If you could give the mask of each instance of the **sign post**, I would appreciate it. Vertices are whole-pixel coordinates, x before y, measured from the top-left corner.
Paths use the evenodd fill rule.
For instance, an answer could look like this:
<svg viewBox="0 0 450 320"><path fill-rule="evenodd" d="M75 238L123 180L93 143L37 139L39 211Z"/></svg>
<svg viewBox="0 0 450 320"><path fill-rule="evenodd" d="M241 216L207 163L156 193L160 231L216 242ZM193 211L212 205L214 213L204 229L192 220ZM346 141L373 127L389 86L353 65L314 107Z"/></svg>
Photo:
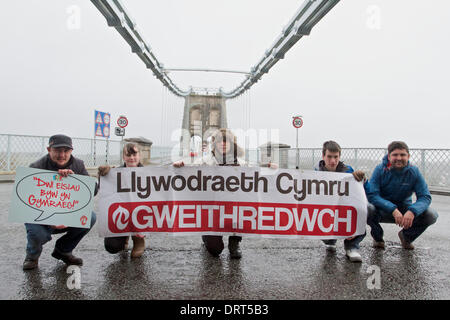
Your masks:
<svg viewBox="0 0 450 320"><path fill-rule="evenodd" d="M115 133L117 136L121 136L121 144L120 157L120 161L122 161L123 155L123 137L125 134L125 128L128 124L128 119L123 115L122 115L117 119L117 123L118 127L115 128Z"/></svg>
<svg viewBox="0 0 450 320"><path fill-rule="evenodd" d="M97 136L106 138L107 139L106 148L106 163L108 163L109 145L110 127L111 117L109 113L103 112L96 110L95 111L94 136L94 167L96 164L96 138Z"/></svg>
<svg viewBox="0 0 450 320"><path fill-rule="evenodd" d="M297 130L303 126L303 121L302 116L294 116L293 119L292 123L294 127L295 127L297 132L296 135L296 169L299 169L299 130Z"/></svg>

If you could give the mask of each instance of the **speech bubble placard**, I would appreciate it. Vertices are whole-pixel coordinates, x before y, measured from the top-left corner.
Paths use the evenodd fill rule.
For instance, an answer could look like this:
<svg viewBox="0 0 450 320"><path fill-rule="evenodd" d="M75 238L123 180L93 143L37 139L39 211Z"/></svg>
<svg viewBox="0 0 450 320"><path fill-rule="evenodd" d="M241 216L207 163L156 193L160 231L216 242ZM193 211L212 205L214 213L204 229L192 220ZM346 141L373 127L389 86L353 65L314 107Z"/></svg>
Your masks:
<svg viewBox="0 0 450 320"><path fill-rule="evenodd" d="M15 185L13 191L9 219L10 222L18 222L48 225L63 225L71 227L89 228L93 203L95 184L95 180L87 176L73 174L66 177L59 176L58 172L24 167L19 167L16 171Z"/></svg>

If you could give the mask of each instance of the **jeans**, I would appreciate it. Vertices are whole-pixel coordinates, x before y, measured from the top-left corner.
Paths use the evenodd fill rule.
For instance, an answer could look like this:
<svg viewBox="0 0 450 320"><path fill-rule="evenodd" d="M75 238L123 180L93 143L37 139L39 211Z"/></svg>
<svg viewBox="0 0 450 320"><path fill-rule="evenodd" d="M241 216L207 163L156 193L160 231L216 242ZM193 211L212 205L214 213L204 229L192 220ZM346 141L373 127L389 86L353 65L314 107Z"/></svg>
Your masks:
<svg viewBox="0 0 450 320"><path fill-rule="evenodd" d="M110 237L104 238L104 244L106 251L107 251L112 254L115 254L125 249L125 244L130 236L121 236L119 237Z"/></svg>
<svg viewBox="0 0 450 320"><path fill-rule="evenodd" d="M407 229L403 229L402 232L404 237L407 242L412 243L416 239L431 225L435 223L438 217L438 213L433 209L429 207L426 211L419 215L414 218L413 222L411 227ZM392 214L376 208L376 209L368 213L367 223L371 228L371 234L374 240L379 242L383 241L383 235L384 233L380 223L395 223L395 220ZM401 213L404 214L407 212L407 208L398 208Z"/></svg>
<svg viewBox="0 0 450 320"><path fill-rule="evenodd" d="M96 221L96 215L92 211L90 228L81 228L69 227L62 229L54 229L50 226L47 225L33 224L26 223L25 225L27 236L26 254L28 259L36 260L39 258L43 248L43 245L52 239L51 234L67 233L57 240L55 245L55 249L62 253L71 253L81 240L90 230Z"/></svg>
<svg viewBox="0 0 450 320"><path fill-rule="evenodd" d="M359 245L366 235L366 233L364 233L364 234L356 236L354 239L350 240L345 239L344 242L344 246L345 250L355 249L359 249L360 247ZM335 245L337 240L335 239L332 239L328 240L321 240L327 245Z"/></svg>
<svg viewBox="0 0 450 320"><path fill-rule="evenodd" d="M361 241L365 238L366 234L366 231L364 234L356 236L354 239L350 240L345 239L344 242L344 246L345 250L355 249L359 249L360 247L359 245ZM376 211L375 207L371 204L369 203L367 207L367 213L368 217ZM321 240L327 245L335 245L337 240L336 239L333 239L329 240Z"/></svg>

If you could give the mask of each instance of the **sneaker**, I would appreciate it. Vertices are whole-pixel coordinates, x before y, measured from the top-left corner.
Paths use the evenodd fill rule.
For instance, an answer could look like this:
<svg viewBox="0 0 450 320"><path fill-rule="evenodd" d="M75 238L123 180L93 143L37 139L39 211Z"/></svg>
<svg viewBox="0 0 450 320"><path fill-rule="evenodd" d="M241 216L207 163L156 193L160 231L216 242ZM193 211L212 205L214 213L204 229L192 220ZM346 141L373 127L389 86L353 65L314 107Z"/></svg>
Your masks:
<svg viewBox="0 0 450 320"><path fill-rule="evenodd" d="M407 250L413 250L414 248L414 246L409 242L405 239L402 231L403 230L399 231L398 236L401 242L403 248Z"/></svg>
<svg viewBox="0 0 450 320"><path fill-rule="evenodd" d="M23 265L23 270L31 270L37 268L38 264L38 259L35 259L25 258Z"/></svg>
<svg viewBox="0 0 450 320"><path fill-rule="evenodd" d="M375 248L383 249L384 251L385 247L385 242L383 241L379 241L373 240L373 242L372 247Z"/></svg>
<svg viewBox="0 0 450 320"><path fill-rule="evenodd" d="M83 261L82 259L75 256L71 253L63 253L59 251L59 250L55 248L51 255L55 258L59 260L61 260L68 265L83 265Z"/></svg>
<svg viewBox="0 0 450 320"><path fill-rule="evenodd" d="M352 262L362 262L362 258L358 250L356 249L347 249L345 250L347 258Z"/></svg>

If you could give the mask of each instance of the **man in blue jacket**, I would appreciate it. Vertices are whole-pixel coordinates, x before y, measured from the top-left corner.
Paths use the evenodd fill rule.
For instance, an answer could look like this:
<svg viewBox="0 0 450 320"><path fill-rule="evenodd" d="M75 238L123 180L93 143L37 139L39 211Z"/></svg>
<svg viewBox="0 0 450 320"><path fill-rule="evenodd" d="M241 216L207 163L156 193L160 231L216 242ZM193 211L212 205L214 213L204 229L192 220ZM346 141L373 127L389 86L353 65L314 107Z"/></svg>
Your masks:
<svg viewBox="0 0 450 320"><path fill-rule="evenodd" d="M437 212L429 207L431 202L431 196L426 183L422 175L417 167L410 165L409 160L410 156L408 146L403 141L394 141L388 145L388 154L383 159L382 163L377 166L373 172L370 182L370 191L368 196L369 202L376 207L375 211L369 212L367 222L371 229L371 234L374 240L373 247L385 249L383 237L383 230L379 222L388 223L394 223L402 228L398 234L400 240L403 248L411 250L415 248L411 243L424 232L426 228L436 222L438 216ZM412 202L412 195L413 191L416 195L416 202Z"/></svg>

